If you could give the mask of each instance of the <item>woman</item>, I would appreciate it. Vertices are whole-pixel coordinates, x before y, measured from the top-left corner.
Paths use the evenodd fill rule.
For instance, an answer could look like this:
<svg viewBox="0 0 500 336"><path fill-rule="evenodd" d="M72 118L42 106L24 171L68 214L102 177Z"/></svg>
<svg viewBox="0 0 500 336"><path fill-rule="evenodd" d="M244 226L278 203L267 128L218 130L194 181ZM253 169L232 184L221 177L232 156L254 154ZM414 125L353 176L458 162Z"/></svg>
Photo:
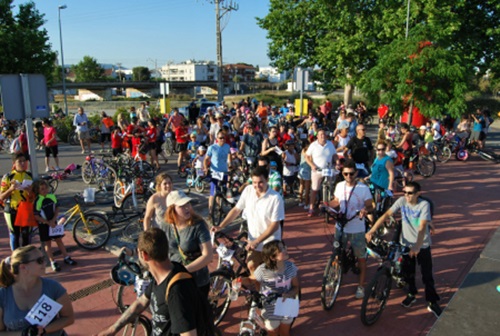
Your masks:
<svg viewBox="0 0 500 336"><path fill-rule="evenodd" d="M338 126L336 130L337 134L334 139L333 143L336 149L337 153L337 154L341 159L343 156L343 152L345 151L346 147L349 142L351 138L348 134L349 123L345 122L341 122Z"/></svg>
<svg viewBox="0 0 500 336"><path fill-rule="evenodd" d="M288 260L289 256L287 252L286 245L281 241L275 240L265 244L262 251L263 263L256 269L254 274L255 278L260 284L260 293L276 294L279 296L274 300L263 304L263 309L262 314L266 328L269 336L289 336L293 318L276 315L274 313L277 300L296 299L299 293L299 288L298 270L294 263Z"/></svg>
<svg viewBox="0 0 500 336"><path fill-rule="evenodd" d="M2 261L0 267L0 312L0 332L20 332L28 328L33 328L37 335L58 336L67 334L62 329L74 323L74 315L71 301L64 287L54 280L42 277L45 273L45 258L39 249L32 245L19 248L13 252L11 257ZM45 328L33 326L25 319L26 315L43 294L62 305L61 309L53 320L48 323Z"/></svg>
<svg viewBox="0 0 500 336"><path fill-rule="evenodd" d="M208 266L212 260L213 255L210 234L208 227L202 217L194 212L190 203L191 199L185 195L182 191L171 191L167 197L167 203L166 222L170 223L167 228L167 236L169 243L169 260L182 263L193 276L201 292L208 297L210 283Z"/></svg>
<svg viewBox="0 0 500 336"><path fill-rule="evenodd" d="M310 195L311 183L311 166L307 163L306 158L306 154L308 147L309 149L310 142L306 140L307 141L303 141L303 148L301 153L298 176L300 182L299 193L299 206L303 206L305 211L309 209L310 199L309 200Z"/></svg>
<svg viewBox="0 0 500 336"><path fill-rule="evenodd" d="M43 134L43 139L41 143L45 146L45 158L46 172L50 171L50 155L52 155L56 164L56 171L60 170L59 165L58 152L57 133L55 127L52 126L52 122L46 117L43 121L43 125L44 129Z"/></svg>
<svg viewBox="0 0 500 336"><path fill-rule="evenodd" d="M196 124L193 129L196 132L197 136L196 141L198 142L202 145L206 145L207 138L208 134L208 130L201 117L200 117L196 119Z"/></svg>
<svg viewBox="0 0 500 336"><path fill-rule="evenodd" d="M160 169L160 165L158 160L157 151L156 153L157 146L156 142L158 137L156 121L153 119L151 119L147 121L148 126L146 130L146 135L148 146L148 150L150 157L152 167L153 166L158 170Z"/></svg>
<svg viewBox="0 0 500 336"><path fill-rule="evenodd" d="M386 153L386 145L384 141L378 141L376 145L376 157L372 165L371 170L371 175L366 178L376 186L381 188L385 190L387 189L393 191L394 173L394 165L392 160Z"/></svg>
<svg viewBox="0 0 500 336"><path fill-rule="evenodd" d="M167 209L166 203L167 197L171 191L173 185L171 176L166 173L161 173L157 175L155 180L156 188L156 193L151 196L147 202L143 225L145 231L152 227L157 227L161 229L166 232L167 230L167 224L165 221L165 213Z"/></svg>
<svg viewBox="0 0 500 336"><path fill-rule="evenodd" d="M128 128L129 124L128 120L124 117L123 113L119 113L117 117L117 124L120 128L122 130L126 130Z"/></svg>
<svg viewBox="0 0 500 336"><path fill-rule="evenodd" d="M277 137L278 131L276 127L271 127L269 130L269 135L262 143L261 156L265 156L268 157L270 162L273 161L277 163L278 167L278 171L281 175L283 171L283 166L281 156L282 150L280 149L279 142Z"/></svg>
<svg viewBox="0 0 500 336"><path fill-rule="evenodd" d="M101 114L101 121L100 126L101 134L100 138L101 152L102 154L104 151L104 146L106 141L111 142L111 129L114 124L112 118L107 116L107 114L103 111Z"/></svg>

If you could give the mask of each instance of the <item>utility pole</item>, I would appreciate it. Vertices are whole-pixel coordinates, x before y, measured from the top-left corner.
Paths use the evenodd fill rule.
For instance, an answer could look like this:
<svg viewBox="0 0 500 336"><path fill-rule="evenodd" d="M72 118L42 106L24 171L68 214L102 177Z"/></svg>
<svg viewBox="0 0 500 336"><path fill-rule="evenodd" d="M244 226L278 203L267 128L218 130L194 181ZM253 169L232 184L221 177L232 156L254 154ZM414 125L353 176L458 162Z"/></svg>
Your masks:
<svg viewBox="0 0 500 336"><path fill-rule="evenodd" d="M239 9L239 6L231 0L227 5L224 0L214 0L215 4L216 20L216 36L217 68L217 80L218 102L223 101L224 97L223 92L224 87L223 86L222 74L223 66L222 41L222 37L221 20L225 14L229 13L234 10L235 11Z"/></svg>

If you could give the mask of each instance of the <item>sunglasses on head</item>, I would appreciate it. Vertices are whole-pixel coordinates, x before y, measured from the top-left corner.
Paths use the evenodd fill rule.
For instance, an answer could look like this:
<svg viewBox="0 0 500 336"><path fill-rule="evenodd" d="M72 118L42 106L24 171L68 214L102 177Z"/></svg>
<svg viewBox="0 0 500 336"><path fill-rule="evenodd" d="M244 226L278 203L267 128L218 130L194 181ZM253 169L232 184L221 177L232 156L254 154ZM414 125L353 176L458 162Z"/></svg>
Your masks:
<svg viewBox="0 0 500 336"><path fill-rule="evenodd" d="M37 258L36 259L30 260L27 261L22 264L27 264L33 262L35 262L41 265L43 265L45 262L45 258L46 257L42 256Z"/></svg>

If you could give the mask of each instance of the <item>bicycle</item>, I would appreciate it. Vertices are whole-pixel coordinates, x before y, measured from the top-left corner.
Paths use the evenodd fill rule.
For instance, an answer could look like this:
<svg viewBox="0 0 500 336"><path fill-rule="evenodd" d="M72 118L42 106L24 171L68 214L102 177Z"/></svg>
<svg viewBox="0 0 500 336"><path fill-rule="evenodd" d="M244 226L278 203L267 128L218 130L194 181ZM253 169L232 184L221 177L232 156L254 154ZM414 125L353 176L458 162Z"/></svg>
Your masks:
<svg viewBox="0 0 500 336"><path fill-rule="evenodd" d="M187 168L186 171L187 172L186 183L187 189L188 187L187 193L190 193L192 187L193 188L194 187L196 191L200 193L204 192L207 183L209 182L210 176L205 176L203 169L199 168Z"/></svg>
<svg viewBox="0 0 500 336"><path fill-rule="evenodd" d="M149 276L148 272L142 272L138 264L126 260L126 256L125 251L122 251L119 256L118 262L113 268L111 272L112 280L119 285L115 303L117 306L120 313L123 313L129 307L128 300L131 302L142 295L150 282ZM129 324L125 326L121 335L142 335L146 336L151 334L152 330L152 326L150 321L145 315L140 314ZM133 296L130 290L132 287L134 292Z"/></svg>
<svg viewBox="0 0 500 336"><path fill-rule="evenodd" d="M403 277L401 264L403 255L410 253L408 248L396 242L383 240L375 237L368 245L367 250L369 255L379 260L379 266L376 274L365 289L365 296L362 303L361 312L361 320L364 325L369 326L374 324L380 317L385 307L391 291L393 279L395 280L399 287L403 287L405 284Z"/></svg>
<svg viewBox="0 0 500 336"><path fill-rule="evenodd" d="M215 179L219 181L214 198L211 211L210 212L210 217L213 226L219 226L222 221L236 204L235 196L238 192L239 186L237 185L229 187L226 185L230 182L225 182L227 176L227 181L231 181L231 177L225 173L215 172L211 172L212 179Z"/></svg>
<svg viewBox="0 0 500 336"><path fill-rule="evenodd" d="M101 214L89 211L83 211L80 202L80 195L76 195L74 198L76 203L73 207L64 212L62 216L60 215L59 223L63 217L65 219L63 225L67 225L75 216L75 222L73 223L72 232L73 238L79 247L89 250L94 250L99 248L106 244L110 237L111 233L111 228L109 223L105 217Z"/></svg>
<svg viewBox="0 0 500 336"><path fill-rule="evenodd" d="M322 170L322 174L323 178L322 187L321 198L318 204L322 202L326 202L330 201L333 197L335 189L335 187L338 182L337 178L339 171L331 167L331 164L328 164L328 167ZM328 212L325 212L325 222L329 224L329 216Z"/></svg>
<svg viewBox="0 0 500 336"><path fill-rule="evenodd" d="M109 164L107 164L101 159L96 158L92 153L86 157L84 162L82 165L82 178L84 183L88 184L95 183L103 185L106 190L108 186L113 186L118 174L116 172Z"/></svg>
<svg viewBox="0 0 500 336"><path fill-rule="evenodd" d="M213 311L214 319L214 324L217 326L225 316L229 308L231 302L229 292L232 286L232 280L241 276L245 277L249 276L249 272L246 263L247 252L245 248L247 243L243 239L248 237L245 231L241 233L234 239L219 231L215 234L214 243L217 246L216 250L219 256L218 261L218 266L216 270L210 273L210 289L208 299Z"/></svg>
<svg viewBox="0 0 500 336"><path fill-rule="evenodd" d="M327 206L321 209L330 213L329 216L333 217L337 223L337 230L339 230L338 238L333 243L333 249L325 268L323 276L321 294L321 302L324 310L331 310L333 307L338 296L343 274L347 273L350 269L356 274L359 274L359 270L356 265L357 259L355 256L351 245L344 246L343 242L344 228L347 223L359 215L359 211L356 212L354 216L347 218L331 207Z"/></svg>

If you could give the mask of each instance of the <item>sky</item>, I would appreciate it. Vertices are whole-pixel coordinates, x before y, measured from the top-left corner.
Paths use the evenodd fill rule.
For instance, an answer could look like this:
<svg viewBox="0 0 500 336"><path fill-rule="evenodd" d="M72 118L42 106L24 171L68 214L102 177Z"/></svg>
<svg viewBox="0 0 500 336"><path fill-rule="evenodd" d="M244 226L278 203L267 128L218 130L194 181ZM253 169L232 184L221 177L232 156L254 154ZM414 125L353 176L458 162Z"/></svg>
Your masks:
<svg viewBox="0 0 500 336"><path fill-rule="evenodd" d="M216 61L215 5L209 0L42 0L34 0L36 7L45 17L46 23L43 27L48 31L52 48L60 54L60 44L58 18L58 6L67 5L66 9L61 10L61 18L65 64L76 64L87 55L95 58L99 63L112 64L121 63L123 67L145 66L149 68L161 67L169 62L177 63L191 59ZM224 29L222 35L223 63L233 63L242 62L261 66L268 66L270 61L267 55L268 41L266 37L266 31L257 26L255 17L264 17L268 12L269 0L232 0L240 8L225 15L220 23ZM16 6L28 0L15 0L13 4ZM229 0L220 0L227 5Z"/></svg>

